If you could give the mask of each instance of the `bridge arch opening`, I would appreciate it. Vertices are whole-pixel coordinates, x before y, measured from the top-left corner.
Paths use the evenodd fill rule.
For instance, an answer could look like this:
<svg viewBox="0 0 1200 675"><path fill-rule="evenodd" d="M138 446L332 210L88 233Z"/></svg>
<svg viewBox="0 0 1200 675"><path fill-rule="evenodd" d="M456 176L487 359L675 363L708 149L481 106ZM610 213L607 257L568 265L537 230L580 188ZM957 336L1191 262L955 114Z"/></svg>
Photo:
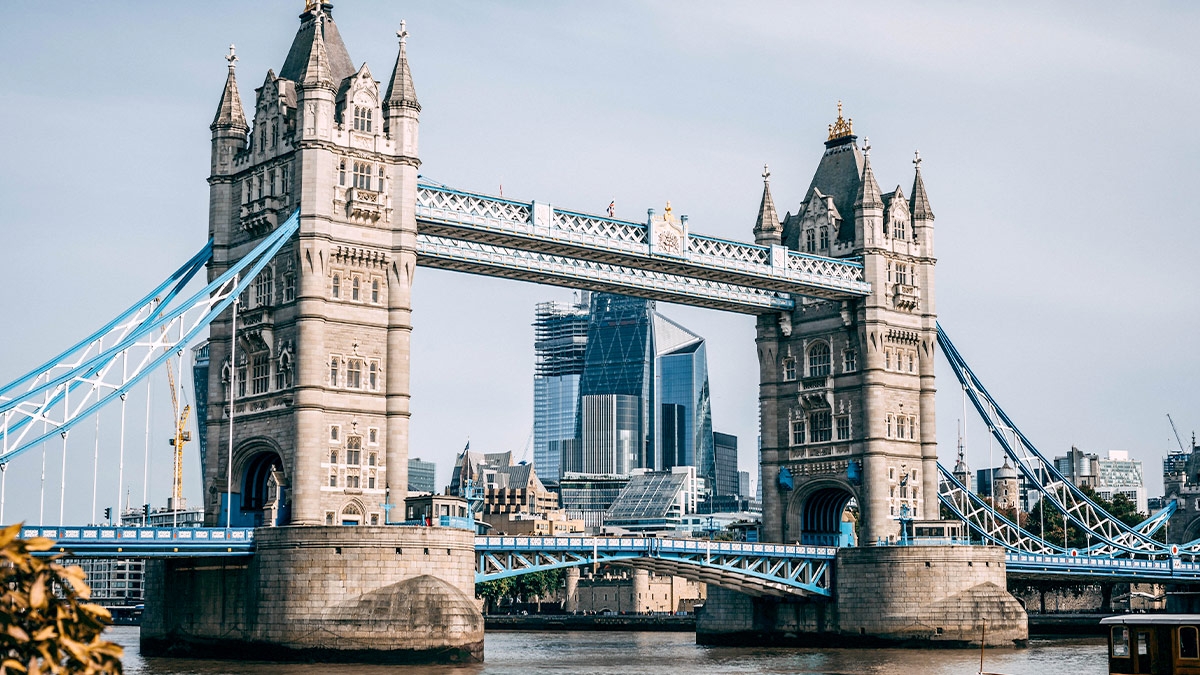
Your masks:
<svg viewBox="0 0 1200 675"><path fill-rule="evenodd" d="M254 526L287 524L285 492L286 486L283 477L283 461L276 451L263 448L250 455L243 465L241 485L241 498L240 509L243 521L247 521Z"/></svg>
<svg viewBox="0 0 1200 675"><path fill-rule="evenodd" d="M857 521L857 501L855 495L849 490L839 485L826 485L798 495L792 505L798 509L799 540L801 544L828 546L852 546L857 545L856 525Z"/></svg>

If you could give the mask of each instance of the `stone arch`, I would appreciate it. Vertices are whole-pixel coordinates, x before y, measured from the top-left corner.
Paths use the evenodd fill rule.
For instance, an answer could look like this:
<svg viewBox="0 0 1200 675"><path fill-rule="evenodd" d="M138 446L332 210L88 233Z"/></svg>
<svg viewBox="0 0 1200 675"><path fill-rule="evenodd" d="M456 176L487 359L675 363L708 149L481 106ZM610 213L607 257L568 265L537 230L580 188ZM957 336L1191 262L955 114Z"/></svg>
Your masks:
<svg viewBox="0 0 1200 675"><path fill-rule="evenodd" d="M788 506L785 539L790 542L820 545L835 545L839 540L843 513L852 499L862 504L861 496L847 481L834 478L823 478L807 482L796 490L789 501Z"/></svg>
<svg viewBox="0 0 1200 675"><path fill-rule="evenodd" d="M241 442L235 450L233 468L234 505L240 513L234 516L236 524L239 515L243 524L251 524L255 526L281 524L277 522L268 523L264 521L264 508L277 500L276 507L286 514L286 487L290 473L285 464L282 450L274 440L266 437L252 437Z"/></svg>
<svg viewBox="0 0 1200 675"><path fill-rule="evenodd" d="M1183 537L1178 539L1179 541L1186 542L1194 541L1200 537L1200 516L1198 516L1189 521L1183 530Z"/></svg>
<svg viewBox="0 0 1200 675"><path fill-rule="evenodd" d="M365 524L366 510L362 502L356 499L352 499L342 505L338 512L337 521L338 525L361 525Z"/></svg>

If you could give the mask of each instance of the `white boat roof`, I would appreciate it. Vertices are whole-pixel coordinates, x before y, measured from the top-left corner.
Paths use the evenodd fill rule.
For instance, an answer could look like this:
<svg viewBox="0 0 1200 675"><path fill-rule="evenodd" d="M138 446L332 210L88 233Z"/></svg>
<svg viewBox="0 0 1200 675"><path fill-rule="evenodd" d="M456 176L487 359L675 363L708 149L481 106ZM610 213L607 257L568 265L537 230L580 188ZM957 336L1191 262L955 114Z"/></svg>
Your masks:
<svg viewBox="0 0 1200 675"><path fill-rule="evenodd" d="M1107 617L1100 620L1101 625L1112 625L1116 624L1133 625L1176 625L1187 624L1200 625L1200 614L1159 614L1130 614Z"/></svg>

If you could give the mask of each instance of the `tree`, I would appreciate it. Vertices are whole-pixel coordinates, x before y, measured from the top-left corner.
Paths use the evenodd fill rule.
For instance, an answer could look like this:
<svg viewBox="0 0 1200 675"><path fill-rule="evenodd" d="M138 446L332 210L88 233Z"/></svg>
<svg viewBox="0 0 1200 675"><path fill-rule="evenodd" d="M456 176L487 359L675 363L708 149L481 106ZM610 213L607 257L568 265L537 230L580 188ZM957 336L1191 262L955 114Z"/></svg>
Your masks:
<svg viewBox="0 0 1200 675"><path fill-rule="evenodd" d="M477 597L483 598L486 602L485 612L490 614L496 602L503 598L511 597L513 593L514 581L514 577L506 577L498 579L482 582L476 584L475 592Z"/></svg>
<svg viewBox="0 0 1200 675"><path fill-rule="evenodd" d="M85 572L78 566L65 567L55 562L62 556L34 557L35 552L48 551L54 542L44 538L17 539L22 523L0 529L0 634L0 675L12 673L122 674L122 647L99 639L112 617L104 607L83 601L90 599L90 588L85 581Z"/></svg>

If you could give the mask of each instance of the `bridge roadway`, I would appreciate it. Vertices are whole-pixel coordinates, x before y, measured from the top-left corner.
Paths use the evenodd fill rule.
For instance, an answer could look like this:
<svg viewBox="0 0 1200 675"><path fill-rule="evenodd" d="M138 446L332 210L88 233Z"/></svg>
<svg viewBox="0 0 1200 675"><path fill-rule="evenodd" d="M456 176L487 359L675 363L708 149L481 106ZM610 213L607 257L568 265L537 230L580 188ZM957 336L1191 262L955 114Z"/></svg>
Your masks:
<svg viewBox="0 0 1200 675"><path fill-rule="evenodd" d="M831 596L836 547L640 537L536 537L476 536L476 579L480 582L539 571L585 565L616 564L679 576L756 595L793 596ZM56 541L49 554L64 553L77 557L117 557L146 558L247 556L255 551L253 528L192 528L92 526L72 527L26 527L20 532L23 538L43 537ZM1200 562L1174 557L1150 559L1072 555L1046 555L1009 551L1006 556L1008 575L1015 578L1071 581L1106 580L1110 581L1200 583Z"/></svg>

